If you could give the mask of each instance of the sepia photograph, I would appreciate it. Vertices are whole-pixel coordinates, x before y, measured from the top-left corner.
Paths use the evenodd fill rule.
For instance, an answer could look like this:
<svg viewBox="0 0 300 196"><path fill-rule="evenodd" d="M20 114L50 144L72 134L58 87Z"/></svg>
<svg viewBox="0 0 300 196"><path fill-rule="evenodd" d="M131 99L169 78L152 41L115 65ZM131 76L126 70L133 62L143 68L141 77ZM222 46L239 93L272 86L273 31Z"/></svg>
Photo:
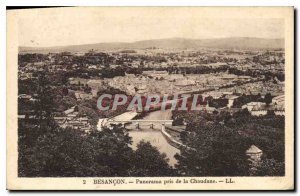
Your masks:
<svg viewBox="0 0 300 196"><path fill-rule="evenodd" d="M64 8L40 8L7 10L7 189L12 190L222 190L294 190L294 7L68 7Z"/></svg>

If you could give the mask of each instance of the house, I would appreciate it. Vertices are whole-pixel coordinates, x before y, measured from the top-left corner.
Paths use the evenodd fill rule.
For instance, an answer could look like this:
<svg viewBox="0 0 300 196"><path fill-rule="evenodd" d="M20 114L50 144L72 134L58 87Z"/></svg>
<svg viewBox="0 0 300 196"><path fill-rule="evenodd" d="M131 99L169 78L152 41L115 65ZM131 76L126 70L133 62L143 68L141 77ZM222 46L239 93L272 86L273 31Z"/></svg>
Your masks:
<svg viewBox="0 0 300 196"><path fill-rule="evenodd" d="M95 65L92 65L88 66L88 69L97 69L97 66Z"/></svg>
<svg viewBox="0 0 300 196"><path fill-rule="evenodd" d="M283 106L273 105L269 105L269 106L262 102L250 102L250 103L243 105L242 108L243 109L247 108L251 115L256 116L260 116L267 115L268 113L268 111L273 111L275 115L284 116L285 114L285 110Z"/></svg>
<svg viewBox="0 0 300 196"><path fill-rule="evenodd" d="M248 157L249 157L248 159L250 162L249 166L251 167L249 169L250 175L252 174L255 174L259 165L261 161L261 156L262 158L263 151L254 145L251 145L249 149L245 152Z"/></svg>
<svg viewBox="0 0 300 196"><path fill-rule="evenodd" d="M63 116L55 116L54 119L57 124L61 127L63 128L70 127L73 129L79 130L83 130L84 132L88 132L90 131L92 127L89 122L89 120L87 117L83 116L79 117L78 114L79 114L77 111L77 106L74 106L64 112L65 115Z"/></svg>
<svg viewBox="0 0 300 196"><path fill-rule="evenodd" d="M79 100L88 100L93 98L93 94L91 94L79 91L76 91L75 94L76 99Z"/></svg>
<svg viewBox="0 0 300 196"><path fill-rule="evenodd" d="M66 121L67 120L66 117L54 117L55 122L60 126L62 126Z"/></svg>
<svg viewBox="0 0 300 196"><path fill-rule="evenodd" d="M212 99L218 99L222 97L223 95L223 93L218 91L212 91L210 92L209 92L202 94L202 96L205 100L206 97L210 97L210 96L214 98Z"/></svg>
<svg viewBox="0 0 300 196"><path fill-rule="evenodd" d="M153 70L155 71L143 71L142 75L147 76L158 77L161 78L159 77L164 77L168 75L168 72L166 71L157 71Z"/></svg>
<svg viewBox="0 0 300 196"><path fill-rule="evenodd" d="M264 109L252 109L250 112L252 116L263 116L267 114L268 112L268 110Z"/></svg>
<svg viewBox="0 0 300 196"><path fill-rule="evenodd" d="M263 153L261 149L260 149L254 145L251 145L249 149L246 151L246 155L248 155L249 156L251 160L255 161L259 161L260 160Z"/></svg>
<svg viewBox="0 0 300 196"><path fill-rule="evenodd" d="M21 99L28 100L32 99L32 96L30 95L25 94L21 94L17 96L19 97L17 98Z"/></svg>
<svg viewBox="0 0 300 196"><path fill-rule="evenodd" d="M266 104L263 102L251 102L249 103L248 103L242 106L242 110L243 109L247 108L249 112L255 107L257 107L255 108L263 106Z"/></svg>
<svg viewBox="0 0 300 196"><path fill-rule="evenodd" d="M132 74L125 72L125 76L133 78L135 77L135 74Z"/></svg>
<svg viewBox="0 0 300 196"><path fill-rule="evenodd" d="M285 110L282 106L282 108L278 107L277 108L276 107L274 111L275 115L281 116L284 116L285 114Z"/></svg>
<svg viewBox="0 0 300 196"><path fill-rule="evenodd" d="M178 79L182 79L185 77L181 74L171 74L173 75L169 75L166 77L168 81L172 82L173 81L180 80Z"/></svg>
<svg viewBox="0 0 300 196"><path fill-rule="evenodd" d="M219 84L209 84L205 85L206 87L207 88L211 89L220 90L218 89L222 86Z"/></svg>
<svg viewBox="0 0 300 196"><path fill-rule="evenodd" d="M77 106L74 106L69 109L64 111L65 114L67 115L73 113L75 111L75 107Z"/></svg>
<svg viewBox="0 0 300 196"><path fill-rule="evenodd" d="M147 93L147 89L148 89L147 85L143 84L140 85L136 88L138 89L137 93L142 94Z"/></svg>
<svg viewBox="0 0 300 196"><path fill-rule="evenodd" d="M182 79L184 80L179 80L179 81L175 83L175 86L181 87L192 86L196 84L195 81L187 79Z"/></svg>

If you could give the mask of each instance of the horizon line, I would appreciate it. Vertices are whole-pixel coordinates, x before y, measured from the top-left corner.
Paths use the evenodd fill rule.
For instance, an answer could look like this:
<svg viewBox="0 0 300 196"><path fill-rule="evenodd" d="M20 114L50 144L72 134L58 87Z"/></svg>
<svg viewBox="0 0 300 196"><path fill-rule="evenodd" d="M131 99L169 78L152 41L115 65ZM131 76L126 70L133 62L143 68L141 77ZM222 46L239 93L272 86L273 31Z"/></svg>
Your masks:
<svg viewBox="0 0 300 196"><path fill-rule="evenodd" d="M243 36L239 37L224 37L206 38L190 38L178 37L160 38L154 39L156 38L150 39L146 39L134 41L128 41L110 42L99 42L89 43L77 44L71 45L73 44L67 45L63 45L45 46L27 46L21 45L17 47L19 48L23 47L24 48L47 48L62 47L79 46L84 45L103 44L116 44L127 43L127 44L139 42L145 41L164 40L178 39L193 40L204 40L221 39L240 38L245 38L264 39L269 39L267 40L276 39L285 39L285 37L277 38L272 38L266 37L268 38L262 37L254 37L246 36Z"/></svg>

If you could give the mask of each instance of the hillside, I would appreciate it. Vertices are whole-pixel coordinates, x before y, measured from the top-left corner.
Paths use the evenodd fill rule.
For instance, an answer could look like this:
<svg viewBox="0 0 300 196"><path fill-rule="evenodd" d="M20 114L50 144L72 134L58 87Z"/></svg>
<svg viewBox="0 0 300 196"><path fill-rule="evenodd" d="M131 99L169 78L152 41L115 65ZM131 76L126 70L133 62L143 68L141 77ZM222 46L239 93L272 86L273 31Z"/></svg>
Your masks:
<svg viewBox="0 0 300 196"><path fill-rule="evenodd" d="M284 39L276 39L254 38L228 38L206 39L192 39L174 38L169 39L164 39L148 40L140 41L129 43L125 42L88 44L80 45L63 46L51 47L19 47L19 52L34 52L38 53L59 52L67 51L72 52L86 52L92 49L97 50L127 49L140 49L154 47L158 48L167 49L174 48L174 49L197 48L203 48L236 49L277 49L284 48Z"/></svg>

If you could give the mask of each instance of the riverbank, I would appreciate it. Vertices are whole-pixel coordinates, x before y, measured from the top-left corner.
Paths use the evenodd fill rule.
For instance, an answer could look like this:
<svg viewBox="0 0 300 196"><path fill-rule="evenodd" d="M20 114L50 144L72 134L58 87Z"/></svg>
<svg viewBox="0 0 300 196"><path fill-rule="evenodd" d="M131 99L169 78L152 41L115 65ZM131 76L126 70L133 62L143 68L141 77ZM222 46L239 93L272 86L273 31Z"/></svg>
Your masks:
<svg viewBox="0 0 300 196"><path fill-rule="evenodd" d="M173 128L172 126L162 126L162 127L161 131L164 137L165 137L169 144L179 149L181 147L187 147L187 146L180 142L179 137L180 139L180 135L179 134L177 134L185 130L180 127L178 130L178 127ZM169 132L176 132L177 135L175 136L171 133Z"/></svg>

